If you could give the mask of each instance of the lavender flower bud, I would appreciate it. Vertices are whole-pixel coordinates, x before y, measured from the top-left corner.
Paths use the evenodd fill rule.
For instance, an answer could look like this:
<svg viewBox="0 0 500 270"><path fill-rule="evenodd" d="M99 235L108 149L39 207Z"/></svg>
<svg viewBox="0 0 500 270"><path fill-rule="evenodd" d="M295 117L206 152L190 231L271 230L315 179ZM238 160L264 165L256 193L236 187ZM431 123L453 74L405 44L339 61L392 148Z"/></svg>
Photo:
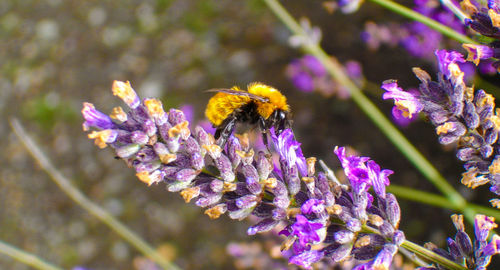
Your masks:
<svg viewBox="0 0 500 270"><path fill-rule="evenodd" d="M263 180L269 178L269 176L273 169L271 164L267 158L264 152L260 151L258 152L256 163L256 167L258 171L259 177L260 175L260 180Z"/></svg>
<svg viewBox="0 0 500 270"><path fill-rule="evenodd" d="M398 203L394 195L389 193L388 193L386 197L386 205L385 210L387 217L388 220L394 228L398 228L399 223L400 219L400 215L401 211Z"/></svg>
<svg viewBox="0 0 500 270"><path fill-rule="evenodd" d="M255 234L268 231L274 228L279 222L279 221L269 218L261 221L255 225L254 225L249 228L248 227L247 234L250 235L255 235Z"/></svg>
<svg viewBox="0 0 500 270"><path fill-rule="evenodd" d="M340 244L345 244L351 242L354 238L354 233L350 231L345 230L341 230L341 231L336 232L334 236L336 242Z"/></svg>

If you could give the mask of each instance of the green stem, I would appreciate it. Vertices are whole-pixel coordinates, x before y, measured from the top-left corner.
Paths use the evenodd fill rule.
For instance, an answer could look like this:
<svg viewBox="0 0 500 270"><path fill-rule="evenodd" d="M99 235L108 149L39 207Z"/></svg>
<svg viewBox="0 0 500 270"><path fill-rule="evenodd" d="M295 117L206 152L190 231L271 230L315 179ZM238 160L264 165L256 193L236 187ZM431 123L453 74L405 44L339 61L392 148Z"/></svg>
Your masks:
<svg viewBox="0 0 500 270"><path fill-rule="evenodd" d="M412 242L405 240L401 246L402 247L416 254L421 257L430 261L435 262L443 266L447 269L458 270L467 270L468 268L464 266L458 264L446 258L441 256L434 252L416 244Z"/></svg>
<svg viewBox="0 0 500 270"><path fill-rule="evenodd" d="M456 211L460 211L463 210L454 205L449 203L448 199L442 196L427 192L417 190L410 188L392 184L387 187L387 191L395 194L397 198L401 198L422 203ZM467 203L467 208L472 209L476 212L489 216L493 217L497 220L500 220L500 211L491 208L478 205L477 204Z"/></svg>
<svg viewBox="0 0 500 270"><path fill-rule="evenodd" d="M341 65L332 57L327 55L318 44L307 43L303 46L305 51L315 56L322 64L333 78L337 82L349 90L353 100L358 106L374 123L381 131L420 172L443 193L454 206L460 209L464 209L464 214L471 222L474 217L473 213L469 213L470 209L465 209L466 203L464 199L444 178L437 170L399 131L361 91L348 77L343 70ZM307 36L303 29L300 26L280 4L277 0L263 0L281 21L296 35Z"/></svg>
<svg viewBox="0 0 500 270"><path fill-rule="evenodd" d="M63 269L49 263L40 258L35 255L20 249L0 240L0 252L9 256L19 261L32 267L37 269L48 270L63 270Z"/></svg>
<svg viewBox="0 0 500 270"><path fill-rule="evenodd" d="M401 247L406 249L412 252L421 258L434 262L443 266L447 269L458 270L467 270L467 268L448 259L434 252L412 242L407 240L405 240L401 245ZM380 231L376 229L369 226L363 225L363 231L368 233L377 234L381 235Z"/></svg>
<svg viewBox="0 0 500 270"><path fill-rule="evenodd" d="M464 23L467 18L469 18L468 15L463 12L455 3L450 0L440 0L441 4L447 7L450 11L454 13L456 17L457 17Z"/></svg>
<svg viewBox="0 0 500 270"><path fill-rule="evenodd" d="M450 38L454 39L459 42L463 43L467 43L478 44L477 42L464 35L459 33L452 29L432 19L425 16L406 7L389 0L369 0L371 1L398 14L399 14L413 20L418 21L437 31Z"/></svg>
<svg viewBox="0 0 500 270"><path fill-rule="evenodd" d="M27 134L23 127L17 119L10 119L10 123L13 130L28 151L32 156L40 165L57 185L75 202L91 214L107 225L129 243L146 256L158 264L164 269L179 269L176 265L170 262L136 234L130 230L123 224L109 213L98 205L94 203L75 187L71 184L70 180L63 176L54 166L38 146Z"/></svg>

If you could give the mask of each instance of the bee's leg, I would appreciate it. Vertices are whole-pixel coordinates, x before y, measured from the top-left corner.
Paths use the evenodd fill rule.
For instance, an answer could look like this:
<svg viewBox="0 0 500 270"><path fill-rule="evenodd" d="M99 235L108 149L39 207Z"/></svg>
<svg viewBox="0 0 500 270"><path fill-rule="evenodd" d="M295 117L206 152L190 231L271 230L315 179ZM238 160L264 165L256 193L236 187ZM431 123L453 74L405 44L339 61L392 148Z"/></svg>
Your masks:
<svg viewBox="0 0 500 270"><path fill-rule="evenodd" d="M266 131L267 132L263 132L262 135L263 142L266 147L267 150L270 154L271 152L271 151L269 147L268 138L268 132Z"/></svg>
<svg viewBox="0 0 500 270"><path fill-rule="evenodd" d="M217 144L223 149L229 137L233 132L234 131L237 120L236 116L231 115L223 121L223 122L220 126L216 131L214 137L218 140Z"/></svg>
<svg viewBox="0 0 500 270"><path fill-rule="evenodd" d="M266 148L269 153L271 152L269 147L268 140L268 133L269 135L268 128L269 128L266 124L265 119L261 117L258 122L259 123L259 127L261 131L262 135L263 142L266 147Z"/></svg>

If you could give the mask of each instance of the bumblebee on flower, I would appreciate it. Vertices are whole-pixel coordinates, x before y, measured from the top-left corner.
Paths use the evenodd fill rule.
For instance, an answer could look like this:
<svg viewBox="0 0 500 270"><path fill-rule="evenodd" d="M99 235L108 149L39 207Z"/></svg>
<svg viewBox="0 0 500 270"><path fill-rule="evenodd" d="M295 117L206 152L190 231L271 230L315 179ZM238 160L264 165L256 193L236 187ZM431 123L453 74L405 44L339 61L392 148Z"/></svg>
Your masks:
<svg viewBox="0 0 500 270"><path fill-rule="evenodd" d="M213 89L208 91L217 92L208 102L205 114L208 119L216 129L214 137L219 140L218 142L219 146L224 147L229 137L234 131L237 123L247 123L251 125L258 125L263 135L264 145L268 145L267 135L270 128L274 128L278 135L284 130L291 127L290 108L286 101L286 97L274 88L258 82L248 84L248 91L242 90L236 86L230 89Z"/></svg>

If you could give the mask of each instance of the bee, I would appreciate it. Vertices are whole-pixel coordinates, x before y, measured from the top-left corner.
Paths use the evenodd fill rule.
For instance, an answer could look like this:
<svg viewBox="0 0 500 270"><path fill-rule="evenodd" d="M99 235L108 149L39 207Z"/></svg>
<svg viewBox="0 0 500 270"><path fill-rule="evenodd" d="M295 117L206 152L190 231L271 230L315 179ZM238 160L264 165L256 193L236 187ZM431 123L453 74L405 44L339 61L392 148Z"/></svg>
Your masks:
<svg viewBox="0 0 500 270"><path fill-rule="evenodd" d="M291 127L292 122L290 108L286 101L286 97L273 87L257 82L248 84L247 91L241 89L236 86L230 89L212 89L207 91L212 92L218 92L208 102L205 114L208 119L216 129L214 137L218 140L218 145L223 148L228 138L233 132L237 123L247 123L251 125L258 125L262 133L264 144L268 147L267 135L273 126L277 135L278 135L284 130Z"/></svg>

